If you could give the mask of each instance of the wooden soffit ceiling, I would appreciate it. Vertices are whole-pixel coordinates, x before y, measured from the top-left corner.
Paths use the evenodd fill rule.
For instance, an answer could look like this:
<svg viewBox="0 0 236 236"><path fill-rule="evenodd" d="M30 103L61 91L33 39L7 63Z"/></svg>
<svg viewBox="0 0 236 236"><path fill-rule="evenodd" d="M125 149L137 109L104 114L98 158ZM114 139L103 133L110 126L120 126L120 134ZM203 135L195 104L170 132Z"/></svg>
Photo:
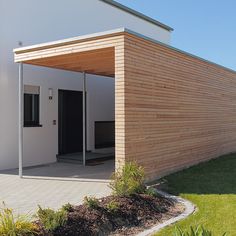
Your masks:
<svg viewBox="0 0 236 236"><path fill-rule="evenodd" d="M60 69L77 72L85 72L91 74L114 77L115 73L115 62L114 47L104 48L100 49L81 52L67 54L52 56L44 58L35 59L29 60L24 61L25 64L29 64L34 65L47 67L51 68Z"/></svg>

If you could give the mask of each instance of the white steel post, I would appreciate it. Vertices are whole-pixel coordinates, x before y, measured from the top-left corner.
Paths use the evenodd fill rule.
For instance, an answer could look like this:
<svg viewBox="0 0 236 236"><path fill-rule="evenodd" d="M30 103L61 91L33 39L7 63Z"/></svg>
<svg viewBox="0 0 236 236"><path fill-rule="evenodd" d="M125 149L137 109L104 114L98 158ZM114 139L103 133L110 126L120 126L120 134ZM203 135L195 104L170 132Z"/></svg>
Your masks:
<svg viewBox="0 0 236 236"><path fill-rule="evenodd" d="M19 108L18 125L19 130L18 131L18 136L19 144L18 142L19 154L18 153L19 161L19 177L22 178L23 176L23 63L20 63L19 66L19 102L18 106Z"/></svg>
<svg viewBox="0 0 236 236"><path fill-rule="evenodd" d="M86 163L86 74L87 73L83 72L83 164L85 167Z"/></svg>

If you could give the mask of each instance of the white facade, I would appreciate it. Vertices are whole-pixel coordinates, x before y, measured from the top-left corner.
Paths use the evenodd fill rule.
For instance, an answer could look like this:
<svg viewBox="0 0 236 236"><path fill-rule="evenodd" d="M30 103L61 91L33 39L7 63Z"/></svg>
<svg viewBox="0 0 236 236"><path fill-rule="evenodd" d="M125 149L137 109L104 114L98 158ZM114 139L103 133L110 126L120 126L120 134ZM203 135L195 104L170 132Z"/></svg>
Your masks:
<svg viewBox="0 0 236 236"><path fill-rule="evenodd" d="M169 31L138 17L121 10L99 0L71 0L67 1L63 0L43 0L39 1L35 0L0 0L0 169L17 168L18 166L18 68L13 59L13 48L17 47L20 40L24 46L66 38L124 27L144 35L168 44L170 41L170 33ZM38 127L24 128L24 166L29 166L48 163L55 162L58 151L58 126L53 124L53 120L58 121L58 89L65 89L82 91L82 74L31 66L24 66L24 84L35 85L40 86L40 123L44 126ZM88 108L87 115L88 127L87 148L94 151L94 121L109 120L114 120L114 79L88 75L87 87L88 93ZM48 89L53 87L53 100L48 100Z"/></svg>

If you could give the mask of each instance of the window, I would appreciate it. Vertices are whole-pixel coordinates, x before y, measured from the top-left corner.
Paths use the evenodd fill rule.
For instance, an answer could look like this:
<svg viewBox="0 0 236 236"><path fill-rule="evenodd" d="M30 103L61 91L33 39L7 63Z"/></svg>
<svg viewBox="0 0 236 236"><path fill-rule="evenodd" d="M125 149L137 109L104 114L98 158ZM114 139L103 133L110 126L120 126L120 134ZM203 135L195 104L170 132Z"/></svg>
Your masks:
<svg viewBox="0 0 236 236"><path fill-rule="evenodd" d="M24 85L24 126L27 127L35 127L40 126L39 119L39 98L40 94L39 93L40 89L39 86Z"/></svg>
<svg viewBox="0 0 236 236"><path fill-rule="evenodd" d="M115 147L115 122L113 121L96 121L95 124L95 148L97 149L104 148Z"/></svg>

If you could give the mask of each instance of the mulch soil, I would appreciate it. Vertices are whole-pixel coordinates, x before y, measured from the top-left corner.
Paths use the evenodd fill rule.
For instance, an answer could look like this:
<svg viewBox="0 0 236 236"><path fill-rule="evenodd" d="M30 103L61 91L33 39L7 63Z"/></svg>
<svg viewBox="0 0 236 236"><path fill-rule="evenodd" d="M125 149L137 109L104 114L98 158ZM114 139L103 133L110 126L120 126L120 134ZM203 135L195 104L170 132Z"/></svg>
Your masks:
<svg viewBox="0 0 236 236"><path fill-rule="evenodd" d="M68 214L68 219L66 225L57 229L53 234L48 234L42 231L41 236L88 236L117 235L134 235L148 228L178 215L183 212L184 208L182 205L159 196L157 197L151 196L144 194L138 194L131 197L121 197L111 196L103 198L99 200L99 207L95 209L91 209L85 205L74 206ZM114 212L110 212L107 208L107 204L112 201L115 201L120 207Z"/></svg>

